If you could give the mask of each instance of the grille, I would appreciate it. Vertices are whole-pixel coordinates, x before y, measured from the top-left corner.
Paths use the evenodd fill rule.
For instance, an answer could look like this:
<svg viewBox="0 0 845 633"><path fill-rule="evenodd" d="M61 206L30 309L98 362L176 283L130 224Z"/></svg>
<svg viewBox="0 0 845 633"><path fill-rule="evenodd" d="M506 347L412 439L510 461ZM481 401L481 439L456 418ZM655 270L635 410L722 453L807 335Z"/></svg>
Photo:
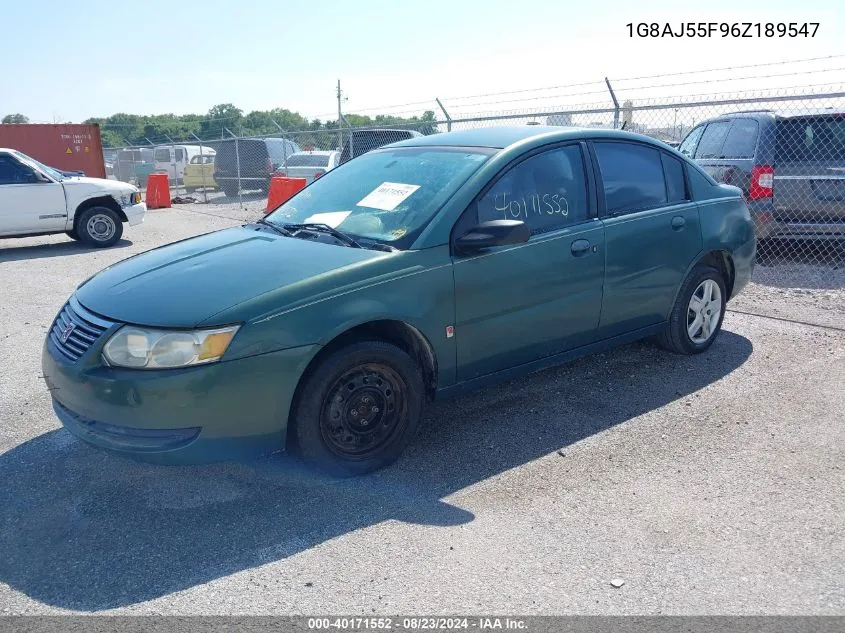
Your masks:
<svg viewBox="0 0 845 633"><path fill-rule="evenodd" d="M76 361L101 337L104 332L115 324L91 313L80 305L76 298L71 298L58 314L50 332L50 338L58 350L70 360ZM74 329L63 343L62 335L71 323Z"/></svg>

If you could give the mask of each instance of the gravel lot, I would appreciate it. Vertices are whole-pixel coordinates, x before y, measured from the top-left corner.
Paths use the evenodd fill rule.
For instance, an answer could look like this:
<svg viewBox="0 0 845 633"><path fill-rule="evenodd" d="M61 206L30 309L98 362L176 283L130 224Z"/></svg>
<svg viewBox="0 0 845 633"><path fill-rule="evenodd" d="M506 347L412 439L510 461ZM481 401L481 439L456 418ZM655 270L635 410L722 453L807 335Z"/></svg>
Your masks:
<svg viewBox="0 0 845 633"><path fill-rule="evenodd" d="M845 332L780 319L838 326L845 311L843 272L796 263L756 268L755 282L731 307L782 319L731 312L712 351L696 358L677 357L643 342L429 408L424 431L405 457L388 470L361 479L338 481L307 474L289 457L197 467L160 467L140 464L88 448L60 429L39 374L42 339L57 310L80 281L110 263L167 242L225 227L258 214L264 201L251 199L246 206L214 204L151 212L144 226L127 228L124 241L106 251L90 251L62 236L0 241L0 609L0 613L115 612L146 614L600 613L605 614L845 614L845 394Z"/></svg>

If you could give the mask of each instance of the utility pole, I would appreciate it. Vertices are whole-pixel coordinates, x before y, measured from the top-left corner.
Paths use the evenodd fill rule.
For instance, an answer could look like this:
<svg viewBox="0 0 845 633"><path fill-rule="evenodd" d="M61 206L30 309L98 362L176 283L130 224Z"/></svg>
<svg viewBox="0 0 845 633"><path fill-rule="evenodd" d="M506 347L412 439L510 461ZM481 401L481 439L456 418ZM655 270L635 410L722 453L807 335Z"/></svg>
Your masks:
<svg viewBox="0 0 845 633"><path fill-rule="evenodd" d="M338 147L342 149L343 145L343 133L341 128L343 120L342 107L342 93L341 88L340 81L338 78L337 85L337 89L336 93L338 110Z"/></svg>

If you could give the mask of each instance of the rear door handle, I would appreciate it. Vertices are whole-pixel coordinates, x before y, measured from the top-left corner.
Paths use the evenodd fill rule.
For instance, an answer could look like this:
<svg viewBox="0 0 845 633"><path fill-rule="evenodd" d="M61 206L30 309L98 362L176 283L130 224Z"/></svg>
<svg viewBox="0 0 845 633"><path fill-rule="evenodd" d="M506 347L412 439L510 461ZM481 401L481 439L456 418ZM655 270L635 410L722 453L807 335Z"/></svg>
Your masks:
<svg viewBox="0 0 845 633"><path fill-rule="evenodd" d="M571 251L573 255L577 257L582 256L589 252L591 246L589 241L585 239L579 239L572 242L571 247Z"/></svg>
<svg viewBox="0 0 845 633"><path fill-rule="evenodd" d="M672 229L678 231L683 229L686 223L685 219L681 216L673 216L671 223Z"/></svg>

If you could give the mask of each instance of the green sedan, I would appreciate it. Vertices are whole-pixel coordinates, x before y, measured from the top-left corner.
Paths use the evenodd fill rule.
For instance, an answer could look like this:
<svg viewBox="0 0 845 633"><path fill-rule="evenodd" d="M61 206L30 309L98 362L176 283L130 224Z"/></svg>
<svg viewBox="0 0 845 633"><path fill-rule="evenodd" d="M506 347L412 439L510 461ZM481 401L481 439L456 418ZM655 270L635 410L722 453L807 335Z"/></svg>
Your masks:
<svg viewBox="0 0 845 633"><path fill-rule="evenodd" d="M418 137L369 152L327 173L262 220L164 246L113 265L82 284L61 310L49 332L43 351L43 372L58 417L71 433L96 446L160 463L185 463L244 457L289 448L317 466L339 475L364 474L392 463L415 436L425 402L508 379L613 346L653 336L674 353L695 354L707 350L719 333L727 302L745 286L752 273L756 246L752 221L739 189L719 183L669 146L645 137L620 131L527 126L491 128Z"/></svg>

